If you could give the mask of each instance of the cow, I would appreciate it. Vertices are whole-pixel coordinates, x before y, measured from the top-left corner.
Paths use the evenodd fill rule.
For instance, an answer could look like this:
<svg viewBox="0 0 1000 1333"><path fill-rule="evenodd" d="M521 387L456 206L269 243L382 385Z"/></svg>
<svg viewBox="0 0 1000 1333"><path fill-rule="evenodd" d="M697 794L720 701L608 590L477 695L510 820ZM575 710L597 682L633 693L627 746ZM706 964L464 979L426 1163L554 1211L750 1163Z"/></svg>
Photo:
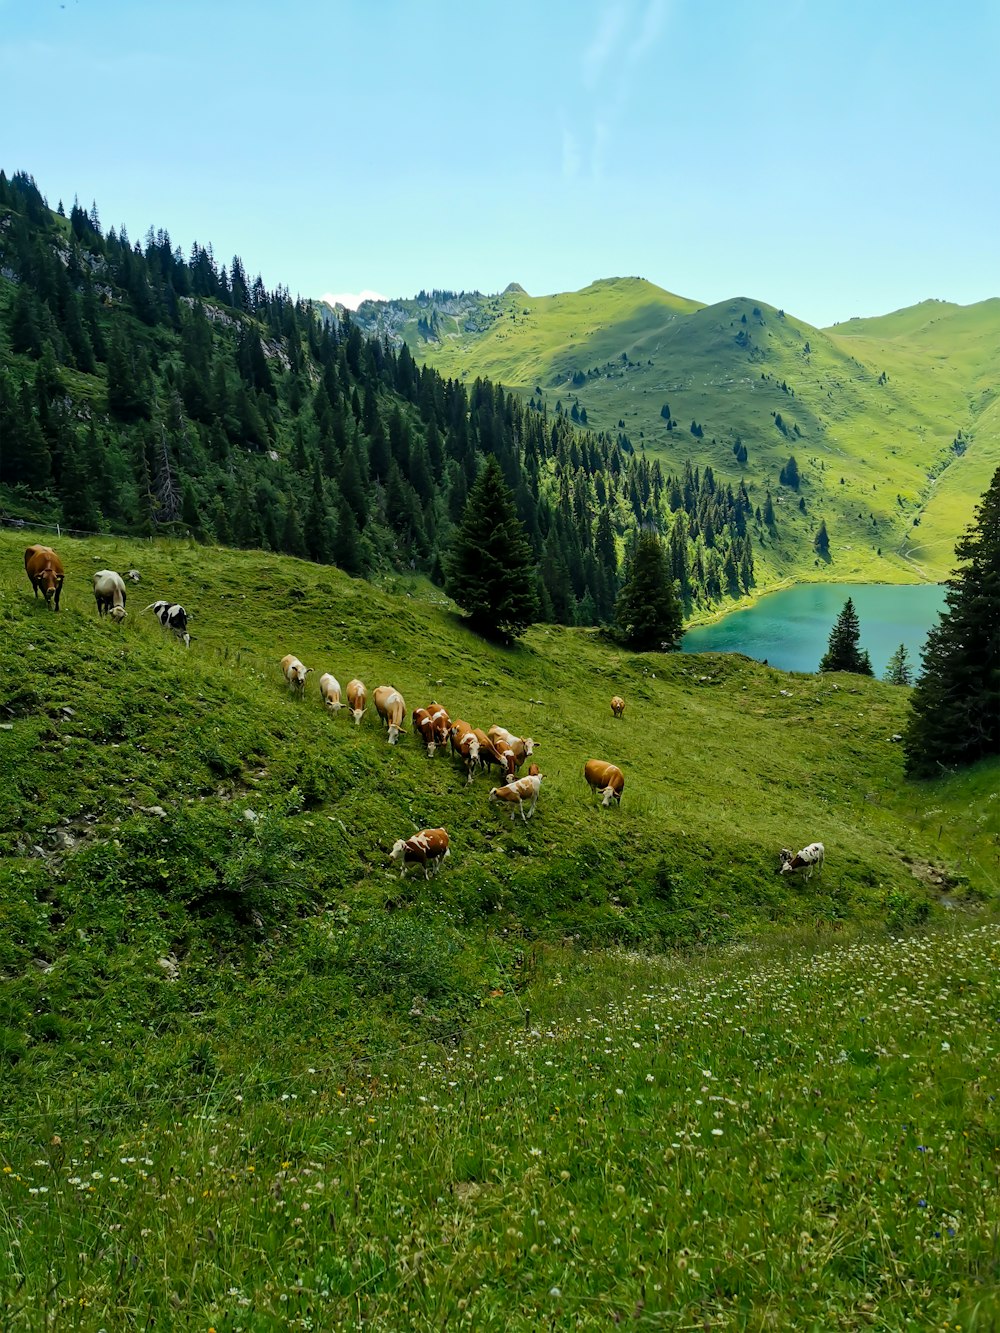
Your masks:
<svg viewBox="0 0 1000 1333"><path fill-rule="evenodd" d="M367 690L365 684L360 680L356 678L349 681L346 690L348 703L355 725L359 725L367 706Z"/></svg>
<svg viewBox="0 0 1000 1333"><path fill-rule="evenodd" d="M468 723L461 719L457 719L450 727L450 741L452 753L461 756L467 771L467 785L472 783L474 770L478 766L480 745L479 740Z"/></svg>
<svg viewBox="0 0 1000 1333"><path fill-rule="evenodd" d="M503 754L509 751L513 756L514 771L516 772L533 753L537 743L531 738L517 737L502 727L495 725L489 728L488 734L499 754Z"/></svg>
<svg viewBox="0 0 1000 1333"><path fill-rule="evenodd" d="M611 698L611 709L614 717L618 718L622 717L626 707L625 700L620 696L616 695Z"/></svg>
<svg viewBox="0 0 1000 1333"><path fill-rule="evenodd" d="M347 706L341 700L341 687L336 678L330 673L324 673L319 680L319 687L322 700L328 709L335 713Z"/></svg>
<svg viewBox="0 0 1000 1333"><path fill-rule="evenodd" d="M781 862L779 873L783 874L804 870L806 880L810 879L814 869L822 873L825 857L824 844L815 841L794 854L789 849L783 848L779 853Z"/></svg>
<svg viewBox="0 0 1000 1333"><path fill-rule="evenodd" d="M478 758L480 767L488 769L493 763L504 770L508 779L513 778L515 774L514 759L513 752L507 747L502 754L487 733L478 728L474 728L473 733L479 744L479 753Z"/></svg>
<svg viewBox="0 0 1000 1333"><path fill-rule="evenodd" d="M107 613L119 623L125 619L126 588L123 580L117 572L110 570L98 570L93 577L93 587L99 617Z"/></svg>
<svg viewBox="0 0 1000 1333"><path fill-rule="evenodd" d="M414 734L420 736L426 746L428 755L431 757L435 754L436 744L433 721L428 709L421 707L413 710L411 717Z"/></svg>
<svg viewBox="0 0 1000 1333"><path fill-rule="evenodd" d="M61 560L52 548L41 545L31 545L26 548L24 555L25 570L33 588L35 598L42 592L45 601L54 611L59 611L59 602L65 575Z"/></svg>
<svg viewBox="0 0 1000 1333"><path fill-rule="evenodd" d="M172 604L164 600L159 600L146 607L144 611L152 610L163 627L171 630L186 646L190 646L191 638L187 628L188 617L184 607L179 604Z"/></svg>
<svg viewBox="0 0 1000 1333"><path fill-rule="evenodd" d="M428 708L432 723L434 738L437 745L446 746L450 735L450 719L445 709L433 701Z"/></svg>
<svg viewBox="0 0 1000 1333"><path fill-rule="evenodd" d="M419 864L423 866L425 879L430 879L430 866L436 866L435 873L439 873L445 858L450 855L449 838L445 828L423 829L408 839L398 839L394 844L389 854L393 860L401 860L402 864L400 879L405 875L408 865Z"/></svg>
<svg viewBox="0 0 1000 1333"><path fill-rule="evenodd" d="M403 731L402 723L406 714L405 702L400 692L390 685L383 685L376 688L373 696L377 712L388 729L388 743L394 745Z"/></svg>
<svg viewBox="0 0 1000 1333"><path fill-rule="evenodd" d="M140 573L137 569L129 569L128 574L129 580L136 584L140 583Z"/></svg>
<svg viewBox="0 0 1000 1333"><path fill-rule="evenodd" d="M603 796L602 806L608 807L613 799L620 804L624 783L624 775L616 765L597 759L590 759L585 763L584 774L585 780L596 793Z"/></svg>
<svg viewBox="0 0 1000 1333"><path fill-rule="evenodd" d="M524 823L532 816L538 799L542 777L537 771L537 765L535 773L522 778L509 781L505 786L492 788L488 798L490 802L510 803L511 807L511 822L515 820L515 813L519 810ZM531 801L526 815L524 805L525 801Z"/></svg>
<svg viewBox="0 0 1000 1333"><path fill-rule="evenodd" d="M312 668L306 668L296 656L287 653L281 660L280 666L284 677L292 692L301 696L304 691L305 680Z"/></svg>

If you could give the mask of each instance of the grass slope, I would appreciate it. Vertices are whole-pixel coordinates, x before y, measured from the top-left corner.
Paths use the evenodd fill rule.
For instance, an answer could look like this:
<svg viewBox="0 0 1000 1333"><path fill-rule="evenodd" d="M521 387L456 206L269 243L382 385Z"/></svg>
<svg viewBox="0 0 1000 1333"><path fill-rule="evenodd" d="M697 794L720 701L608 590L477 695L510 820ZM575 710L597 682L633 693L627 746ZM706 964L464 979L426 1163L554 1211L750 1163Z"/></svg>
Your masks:
<svg viewBox="0 0 1000 1333"><path fill-rule="evenodd" d="M668 294L641 279L619 278L595 283L579 292L536 298L519 291L483 299L474 318L442 320L436 340L418 333L415 315L396 326L416 354L449 376L487 376L554 408L585 407L589 426L615 432L622 421L633 443L676 471L689 459L734 484L742 474L760 503L768 486L778 502L778 533L761 554L759 583L763 587L800 578L895 581L943 577L950 571L955 539L967 525L1000 455L993 406L1000 361L1000 301L965 308L932 301L878 320L856 320L821 331L763 303L743 297L709 307ZM795 454L803 481L798 495L779 486L779 473L790 454ZM818 562L811 544L820 519L825 519L832 538L832 560ZM749 450L748 463L741 469L730 447L738 434ZM660 414L666 402L679 428L669 432ZM952 448L958 432L964 436L964 454ZM691 422L701 425L703 436L691 435Z"/></svg>
<svg viewBox="0 0 1000 1333"><path fill-rule="evenodd" d="M997 1191L981 1162L996 1116L986 1097L996 1050L980 1033L996 997L995 937L969 934L913 960L882 933L931 918L969 919L996 888L998 764L929 784L904 784L898 744L907 694L873 681L785 675L741 658L622 655L589 633L536 627L516 650L483 645L424 584L378 589L327 569L269 555L109 539L56 542L69 572L59 615L32 599L20 560L29 530L0 533L0 997L0 1156L6 1184L0 1218L4 1326L30 1329L44 1316L83 1329L185 1319L218 1327L434 1327L467 1314L480 1327L537 1328L540 1314L585 1328L628 1310L759 1320L770 1306L819 1312L832 1274L838 1308L903 1317L924 1298L943 1314L960 1308L948 1285L990 1279L984 1227ZM276 663L289 650L316 669L398 685L411 707L434 698L481 726L499 720L536 738L545 779L535 819L512 825L445 756L428 760L410 734L393 749L370 717L358 730L322 712L313 676L303 701L290 699ZM757 932L773 924L821 937L868 926L873 949L822 970L757 951ZM450 829L453 854L438 879L400 881L386 854L394 837L437 823ZM102 565L142 571L123 627L96 619L88 576ZM728 953L674 970L594 950L615 941L634 946L730 943ZM627 774L621 810L595 809L580 772L591 754L616 759ZM792 883L775 873L777 848L819 837L828 847L823 878ZM161 594L186 603L196 639L188 651L138 609ZM936 1052L944 1033L954 1049L939 1080ZM611 693L628 699L625 719L611 718ZM708 1154L719 1126L733 1154ZM937 1245L930 1222L963 1238ZM964 980L956 998L941 999L953 973Z"/></svg>

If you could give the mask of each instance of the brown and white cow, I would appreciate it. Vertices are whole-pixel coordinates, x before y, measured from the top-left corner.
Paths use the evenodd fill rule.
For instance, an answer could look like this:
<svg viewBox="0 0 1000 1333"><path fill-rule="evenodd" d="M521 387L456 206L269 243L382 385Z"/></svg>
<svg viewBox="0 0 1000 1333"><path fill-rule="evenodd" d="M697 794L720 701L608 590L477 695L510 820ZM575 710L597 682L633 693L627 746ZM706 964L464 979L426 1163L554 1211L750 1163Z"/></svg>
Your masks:
<svg viewBox="0 0 1000 1333"><path fill-rule="evenodd" d="M411 718L414 734L419 736L425 745L429 756L433 757L436 747L436 742L432 717L428 709L420 707L413 710Z"/></svg>
<svg viewBox="0 0 1000 1333"><path fill-rule="evenodd" d="M406 712L405 702L400 692L390 685L383 685L376 688L373 696L377 712L388 729L388 743L395 745L399 736L404 729L402 725Z"/></svg>
<svg viewBox="0 0 1000 1333"><path fill-rule="evenodd" d="M597 759L590 759L585 763L584 776L586 781L595 792L603 797L602 804L607 808L613 799L620 804L624 783L624 774L616 765Z"/></svg>
<svg viewBox="0 0 1000 1333"><path fill-rule="evenodd" d="M31 545L26 548L24 556L25 569L33 588L35 598L42 592L45 602L53 609L58 611L61 591L65 577L63 565L59 557L52 548L42 545Z"/></svg>
<svg viewBox="0 0 1000 1333"><path fill-rule="evenodd" d="M281 660L280 666L285 679L293 693L303 694L306 676L312 669L304 666L298 658L291 654L286 654Z"/></svg>
<svg viewBox="0 0 1000 1333"><path fill-rule="evenodd" d="M492 764L496 764L505 774L508 779L515 776L513 752L506 748L502 754L485 731L479 728L474 728L473 733L479 744L479 763L481 767L488 770Z"/></svg>
<svg viewBox="0 0 1000 1333"><path fill-rule="evenodd" d="M433 729L434 738L437 745L446 747L450 734L450 719L444 707L439 704L432 702L428 707Z"/></svg>
<svg viewBox="0 0 1000 1333"><path fill-rule="evenodd" d="M348 703L355 725L359 725L367 706L367 690L365 684L360 680L356 678L349 681L346 690Z"/></svg>
<svg viewBox="0 0 1000 1333"><path fill-rule="evenodd" d="M448 832L443 828L423 829L408 839L397 839L390 852L391 859L402 861L400 879L404 876L409 865L418 864L423 866L425 879L430 878L430 867L435 866L435 873L439 873L445 858L450 855Z"/></svg>
<svg viewBox="0 0 1000 1333"><path fill-rule="evenodd" d="M794 854L788 849L781 848L779 873L784 874L804 870L806 879L810 879L814 869L822 873L825 857L824 844L815 841Z"/></svg>
<svg viewBox="0 0 1000 1333"><path fill-rule="evenodd" d="M513 779L504 786L492 788L488 798L490 802L508 803L511 807L510 821L514 822L515 814L519 809L523 822L532 816L538 799L542 777L536 768L536 772L520 779ZM531 802L526 815L524 808L525 802Z"/></svg>
<svg viewBox="0 0 1000 1333"><path fill-rule="evenodd" d="M465 764L467 775L467 785L472 783L474 771L479 763L479 741L468 722L457 718L450 728L450 741L452 753L460 756Z"/></svg>
<svg viewBox="0 0 1000 1333"><path fill-rule="evenodd" d="M622 717L626 707L625 700L620 696L616 695L611 698L611 708L613 715L618 718Z"/></svg>
<svg viewBox="0 0 1000 1333"><path fill-rule="evenodd" d="M319 680L319 687L322 700L326 707L331 711L336 713L346 706L341 699L341 688L337 678L330 673L324 673Z"/></svg>
<svg viewBox="0 0 1000 1333"><path fill-rule="evenodd" d="M514 769L515 773L533 753L537 743L531 738L517 737L501 726L495 725L490 727L488 734L498 752L503 754L509 751L513 757Z"/></svg>
<svg viewBox="0 0 1000 1333"><path fill-rule="evenodd" d="M117 572L110 570L98 570L93 577L93 587L98 613L101 617L106 613L119 623L125 619L126 588L123 580Z"/></svg>

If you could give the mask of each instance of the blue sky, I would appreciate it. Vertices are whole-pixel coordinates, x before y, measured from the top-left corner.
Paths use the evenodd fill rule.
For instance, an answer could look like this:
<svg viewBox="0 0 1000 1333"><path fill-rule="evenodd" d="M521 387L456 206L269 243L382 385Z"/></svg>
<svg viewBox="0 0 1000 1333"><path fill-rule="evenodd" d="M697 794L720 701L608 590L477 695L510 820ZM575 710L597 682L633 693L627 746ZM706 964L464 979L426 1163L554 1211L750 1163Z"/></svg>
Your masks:
<svg viewBox="0 0 1000 1333"><path fill-rule="evenodd" d="M858 0L506 0L350 0L159 0L0 0L0 167L31 172L51 203L96 200L104 227L125 225L132 240L162 226L187 254L194 240L211 245L220 264L238 253L249 272L306 297L371 289L394 297L433 287L495 291L516 279L532 294L577 289L600 277L636 274L687 297L712 303L738 294L764 300L817 325L896 309L930 297L966 303L1000 295L1000 174L996 170L1000 137L1000 4L983 0L955 4Z"/></svg>

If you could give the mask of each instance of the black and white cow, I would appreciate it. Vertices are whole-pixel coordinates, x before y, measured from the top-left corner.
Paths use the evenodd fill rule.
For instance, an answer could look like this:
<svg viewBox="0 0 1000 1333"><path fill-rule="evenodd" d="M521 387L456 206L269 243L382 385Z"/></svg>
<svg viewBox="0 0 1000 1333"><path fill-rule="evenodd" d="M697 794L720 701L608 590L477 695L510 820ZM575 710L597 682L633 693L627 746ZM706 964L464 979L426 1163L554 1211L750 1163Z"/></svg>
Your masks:
<svg viewBox="0 0 1000 1333"><path fill-rule="evenodd" d="M815 841L794 854L788 849L781 849L780 854L781 863L779 873L788 873L805 870L805 879L811 878L814 868L821 872L824 864L825 856L824 844Z"/></svg>
<svg viewBox="0 0 1000 1333"><path fill-rule="evenodd" d="M145 610L152 610L163 627L169 629L188 646L192 640L187 628L188 620L187 613L181 604L172 604L164 600L160 600L148 606Z"/></svg>

